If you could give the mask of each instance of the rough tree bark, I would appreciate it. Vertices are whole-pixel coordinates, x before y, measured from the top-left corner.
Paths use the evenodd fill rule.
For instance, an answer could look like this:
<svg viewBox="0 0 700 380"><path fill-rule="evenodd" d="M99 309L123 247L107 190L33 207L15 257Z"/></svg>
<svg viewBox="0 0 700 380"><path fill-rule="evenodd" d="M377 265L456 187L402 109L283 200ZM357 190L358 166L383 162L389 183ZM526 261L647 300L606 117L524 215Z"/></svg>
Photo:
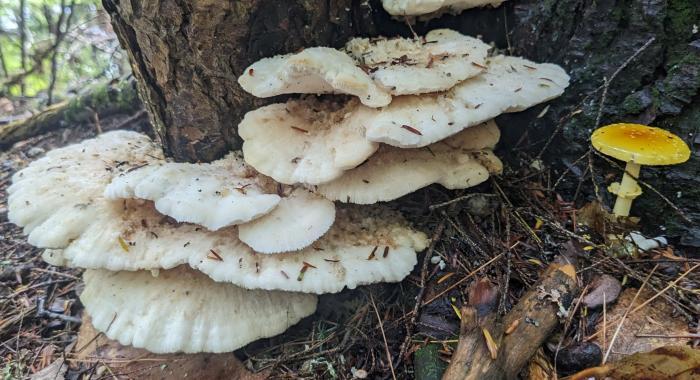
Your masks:
<svg viewBox="0 0 700 380"><path fill-rule="evenodd" d="M595 127L602 93L601 85L649 40L654 39L609 85L601 119L602 123L619 120L652 123L672 130L694 145L696 129L700 128L700 36L693 25L700 25L700 5L697 0L512 0L497 9L470 10L457 16L450 15L413 26L418 34L437 27L450 27L470 35L481 35L498 47L535 60L560 63L572 74L572 85L564 96L553 103L544 118L534 119L541 107L506 119L505 144L518 141L523 133L528 133L528 141L540 144L531 150L536 154L555 129L560 143L551 144L546 153L553 162L569 167L588 147L588 136ZM241 91L235 80L246 66L262 57L291 52L307 46L321 45L340 46L351 36L412 35L406 24L389 19L378 0L252 0L230 1L194 0L103 0L123 47L127 50L152 122L168 153L178 160L209 161L240 145L235 128L245 111L270 101L256 100ZM700 161L695 154L690 162L678 169L645 170L643 178L674 199L691 217L700 218L700 210L697 205L700 198ZM670 231L683 236L684 242L700 246L700 231L692 225L672 222L681 220L655 196L647 194L642 200L657 215L662 209ZM600 183L610 168L603 161L595 165ZM580 110L573 116L560 120L574 110ZM585 171L586 165L579 164L578 171ZM681 190L681 198L674 197Z"/></svg>

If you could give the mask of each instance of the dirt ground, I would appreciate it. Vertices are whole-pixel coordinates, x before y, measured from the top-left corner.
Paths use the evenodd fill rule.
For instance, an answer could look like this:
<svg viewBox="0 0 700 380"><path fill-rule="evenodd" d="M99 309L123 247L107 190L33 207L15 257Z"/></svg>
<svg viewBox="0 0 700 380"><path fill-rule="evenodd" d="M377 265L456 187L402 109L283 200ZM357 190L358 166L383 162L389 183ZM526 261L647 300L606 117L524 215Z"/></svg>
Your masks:
<svg viewBox="0 0 700 380"><path fill-rule="evenodd" d="M255 342L235 353L251 371L270 371L270 378L289 379L392 378L406 379L426 376L425 366L439 368L448 364L459 337L459 310L466 302L471 284L487 278L498 289L497 313L508 312L528 288L537 284L541 271L558 256L576 263L578 284L584 296L595 289L594 279L607 273L622 283L624 289L636 289L644 283L648 298L654 297L664 304L663 315L654 317L661 321L674 320L690 334L698 327L700 271L690 270L700 259L696 253L673 245L641 253L628 243L616 247L606 237L607 233L626 230L605 220L591 203L592 183L578 171L559 172L533 164L534 158L525 146L510 149L504 174L468 191L448 191L435 185L391 203L436 240L431 251L419 256L419 263L412 274L400 284L379 284L321 297L318 312L280 336ZM62 358L67 358L81 321L80 270L55 267L42 263L39 250L26 243L21 230L7 221L6 188L10 185L12 174L51 149L94 136L95 127L84 125L43 134L19 143L0 155L0 348L2 379L26 378ZM562 357L580 365L599 363L601 350L590 349L602 316L602 310L580 306L581 294L577 294L570 311L536 357L551 366L556 352L559 375L578 370L577 364L561 362ZM73 363L65 378L140 378L133 374L106 373L95 370L101 363ZM101 121L104 131L121 124L119 118ZM143 119L125 126L137 130L147 128ZM576 211L587 205L586 212ZM601 166L595 170L611 170Z"/></svg>

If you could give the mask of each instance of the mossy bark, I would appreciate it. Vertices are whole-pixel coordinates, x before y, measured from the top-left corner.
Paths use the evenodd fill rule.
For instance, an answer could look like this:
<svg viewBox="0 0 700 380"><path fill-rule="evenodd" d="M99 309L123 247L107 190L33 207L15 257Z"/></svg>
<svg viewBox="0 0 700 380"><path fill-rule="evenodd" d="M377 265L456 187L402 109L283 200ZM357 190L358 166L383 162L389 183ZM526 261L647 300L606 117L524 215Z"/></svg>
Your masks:
<svg viewBox="0 0 700 380"><path fill-rule="evenodd" d="M687 214L695 223L687 223L662 199L648 190L633 204L632 215L642 216L646 227L658 233L660 225L666 228L668 234L681 237L684 244L700 246L700 233L696 221L700 220L700 160L697 153L700 124L700 37L697 28L700 24L700 2L695 0L525 0L514 6L514 27L511 39L516 52L536 60L557 62L566 67L572 77L572 83L566 94L555 102L546 117L530 122L531 135L537 137L547 136L565 115L577 110L577 114L563 122L559 142L551 145L547 158L564 168L588 149L591 130L595 128L602 92L603 78L608 78L651 39L651 43L609 83L600 124L615 122L635 122L662 127L680 135L691 147L693 154L687 163L671 167L642 167L641 178L653 186ZM598 158L594 167L603 193L611 205L613 199L604 191L608 181L620 180L621 172ZM580 171L585 171L585 162L579 165Z"/></svg>
<svg viewBox="0 0 700 380"><path fill-rule="evenodd" d="M53 130L66 127L78 123L92 123L95 113L100 119L117 114L131 114L141 109L142 104L138 96L134 80L125 80L114 84L98 84L86 90L84 94L75 97L67 101L55 104L35 115L23 120L0 126L0 148L6 148L19 141Z"/></svg>
<svg viewBox="0 0 700 380"><path fill-rule="evenodd" d="M653 42L610 83L601 122L623 121L652 123L672 130L694 145L694 132L698 126L700 74L700 36L693 28L700 23L700 4L695 0L520 0L504 2L501 7L472 10L413 25L419 35L432 28L447 27L494 42L497 47L534 60L560 63L571 73L573 83L564 96L552 103L546 117L535 119L541 108L505 119L515 127L505 128L504 145L516 141L527 126L530 141L544 141L555 130L561 118L574 110L581 111L565 121L558 137L563 143L552 144L547 153L555 164L571 163L588 148L589 134L595 127L601 91L596 91L624 62L653 37ZM383 11L380 1L338 0L247 0L224 2L205 0L103 0L121 42L127 51L153 124L169 155L180 161L210 161L241 145L235 129L243 114L253 108L278 99L256 100L241 90L236 81L247 65L261 58L317 45L339 46L352 36L401 35L410 37L411 31L404 22L393 20ZM700 192L699 163L695 154L689 163L675 168L643 171L643 176L667 195L675 195L677 191ZM698 193L677 199L689 214L698 213ZM638 211L651 202L655 213L664 208L651 193L640 199ZM596 173L603 175L601 162Z"/></svg>

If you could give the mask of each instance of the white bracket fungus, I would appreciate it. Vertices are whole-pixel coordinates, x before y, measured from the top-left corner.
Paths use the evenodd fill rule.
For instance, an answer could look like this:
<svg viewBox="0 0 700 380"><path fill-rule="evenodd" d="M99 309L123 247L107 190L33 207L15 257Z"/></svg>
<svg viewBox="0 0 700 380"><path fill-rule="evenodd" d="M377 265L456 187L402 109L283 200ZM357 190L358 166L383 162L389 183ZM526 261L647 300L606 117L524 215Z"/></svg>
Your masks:
<svg viewBox="0 0 700 380"><path fill-rule="evenodd" d="M391 103L391 96L386 92L378 87L364 71L344 52L329 47L315 47L306 49L298 53L279 56L263 59L249 66L239 78L238 82L243 89L255 96L264 98L284 94L299 93L310 94L333 93L356 95L362 103L370 107L381 107Z"/></svg>
<svg viewBox="0 0 700 380"><path fill-rule="evenodd" d="M280 334L303 318L315 312L317 301L316 295L274 291L247 290L226 283L218 283L191 269L180 267L166 271L162 271L155 277L146 271L126 272L112 272L101 270L89 270L84 273L85 288L80 298L90 316L94 327L122 344L146 349L155 353L165 353L230 352L258 339Z"/></svg>
<svg viewBox="0 0 700 380"><path fill-rule="evenodd" d="M319 195L310 192L302 188L296 188L288 196L283 198L277 207L271 212L255 220L239 226L239 238L258 253L276 253L293 251L306 248L328 231L335 219L335 206L333 202Z"/></svg>
<svg viewBox="0 0 700 380"><path fill-rule="evenodd" d="M279 195L275 194L276 189L265 189L258 174L251 168L247 166L239 155L232 153L222 159L209 163L202 164L180 163L162 163L141 168L117 176L105 190L105 197L110 199L127 198L135 198L155 201L155 208L163 214L173 217L177 221L199 224L210 230L215 230L228 226L248 222L272 211L280 201Z"/></svg>
<svg viewBox="0 0 700 380"><path fill-rule="evenodd" d="M48 152L44 157L31 163L28 167L16 173L13 177L13 183L8 189L8 220L24 228L30 244L45 248L60 248L81 234L99 215L101 208L97 206L100 202L104 188L117 175L162 159L162 151L146 136L135 132L115 131L102 134L96 138Z"/></svg>
<svg viewBox="0 0 700 380"><path fill-rule="evenodd" d="M500 173L502 166L501 162L491 151L498 141L500 134L495 122L491 121L484 124L468 128L449 138L424 148L405 149L388 146L383 146L361 166L348 171L338 179L318 186L317 191L329 199L358 204L368 204L396 199L433 183L439 183L449 189L460 189L474 186L485 181L491 173Z"/></svg>
<svg viewBox="0 0 700 380"><path fill-rule="evenodd" d="M390 14L394 16L418 16L425 15L437 12L448 12L457 14L467 9L490 5L499 6L504 0L382 0L383 8Z"/></svg>
<svg viewBox="0 0 700 380"><path fill-rule="evenodd" d="M151 204L134 201L103 201L109 204L83 233L62 250L50 252L51 260L74 267L120 271L167 269L186 263L217 281L229 282L241 287L256 289L298 291L308 293L330 293L370 283L399 281L409 274L416 262L416 252L425 249L427 242L425 235L410 228L400 216L383 208L338 210L335 223L327 233L310 247L300 251L276 254L263 254L255 252L237 238L236 227L229 227L213 232L191 224L173 222L159 214Z"/></svg>
<svg viewBox="0 0 700 380"><path fill-rule="evenodd" d="M372 109L360 106L357 102L337 103L308 98L303 100L293 100L286 103L269 105L247 113L238 127L239 134L244 141L243 150L245 161L257 170L281 183L290 184L300 183L315 184L327 182L341 175L344 171L360 164L377 150L378 144L367 140L365 136L364 123Z"/></svg>
<svg viewBox="0 0 700 380"><path fill-rule="evenodd" d="M110 200L102 196L109 182L121 172L162 161L161 153L143 134L113 133L50 153L47 159L38 160L16 175L17 180L11 191L14 199L9 208L15 221L21 216L33 224L27 231L33 234L37 226L52 224L44 229L47 235L36 235L37 246L57 249L47 251L45 255L51 262L89 269L128 270L152 270L169 269L184 264L200 270L216 281L230 282L242 288L299 291L310 293L327 293L371 283L400 281L409 274L416 262L416 252L425 248L426 236L410 228L400 216L384 209L370 210L343 210L331 229L311 246L300 251L270 255L255 252L238 238L238 227L232 226L213 231L188 223L180 223L158 212L150 201L128 199ZM302 193L288 199L311 200L315 208L320 201L322 211L310 219L314 224L302 238L310 241L309 235L322 234L330 214L330 202ZM39 187L43 189L30 210L25 202ZM292 226L289 231L299 233L298 226ZM276 223L263 221L260 228ZM281 209L299 209L298 204ZM272 233L279 235L287 233L281 230ZM39 216L30 214L38 210Z"/></svg>
<svg viewBox="0 0 700 380"><path fill-rule="evenodd" d="M346 51L367 70L374 81L393 95L417 94L448 90L461 81L479 74L486 69L486 59L490 46L478 39L466 36L449 29L438 29L429 32L425 37L412 39L400 38L358 38L350 40L345 47Z"/></svg>
<svg viewBox="0 0 700 380"><path fill-rule="evenodd" d="M521 111L535 105L560 96L569 83L569 77L561 67L553 64L538 64L522 58L502 56L489 57L487 71L481 75L465 80L448 91L440 93L398 97L388 106L379 111L366 124L366 136L369 140L405 148L423 147L452 135L467 127L482 123L504 113Z"/></svg>

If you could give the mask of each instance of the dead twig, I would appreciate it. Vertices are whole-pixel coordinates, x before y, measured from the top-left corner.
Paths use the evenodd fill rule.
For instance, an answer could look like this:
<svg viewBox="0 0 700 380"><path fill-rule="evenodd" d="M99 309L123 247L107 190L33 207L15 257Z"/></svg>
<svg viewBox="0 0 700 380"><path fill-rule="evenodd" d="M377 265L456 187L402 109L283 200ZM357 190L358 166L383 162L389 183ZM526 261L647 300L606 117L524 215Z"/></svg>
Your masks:
<svg viewBox="0 0 700 380"><path fill-rule="evenodd" d="M396 380L396 376L395 372L392 358L390 350L388 346L387 340L383 326L382 319L379 314L376 304L374 300L371 291L370 293L370 298L378 323L382 336L386 352L387 360L390 367L391 372L393 380Z"/></svg>

